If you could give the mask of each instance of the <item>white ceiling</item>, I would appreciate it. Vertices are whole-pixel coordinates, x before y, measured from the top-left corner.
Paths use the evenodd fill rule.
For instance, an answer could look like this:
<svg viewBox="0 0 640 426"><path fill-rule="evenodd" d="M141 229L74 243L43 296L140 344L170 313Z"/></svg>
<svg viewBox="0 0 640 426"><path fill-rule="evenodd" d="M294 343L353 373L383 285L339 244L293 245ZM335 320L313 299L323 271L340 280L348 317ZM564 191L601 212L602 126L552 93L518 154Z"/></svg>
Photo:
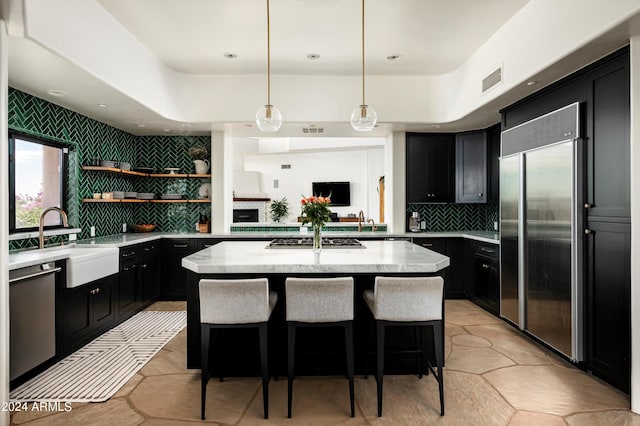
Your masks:
<svg viewBox="0 0 640 426"><path fill-rule="evenodd" d="M135 58L122 54L129 60L117 63L118 71L130 75L125 84L116 84L90 66L61 53L40 37L29 37L26 17L29 8L53 7L49 0L11 0L9 59L9 82L11 86L134 134L208 134L212 129L232 131L235 136L247 137L260 135L251 120L263 99L266 65L266 0L57 0L57 9L78 11L77 15L66 13L35 22L61 34L64 26L88 27L84 6L93 4L92 13L101 12L111 29L124 33L141 46L138 52L154 58L177 75L189 76L190 81L204 81L212 75L223 78L245 76L248 83L244 93L220 100L234 108L230 118L219 119L225 112L224 106L215 113L193 113L211 110L211 89L203 86L200 99L187 100L188 106L197 105L190 113L197 118L188 122L167 118L164 108L131 91L144 82L133 72L139 68ZM484 47L532 1L552 10L566 0L366 0L366 70L369 84L402 83L398 93L413 95L410 81L459 74L476 52ZM308 112L298 120L286 121L278 136L302 136L302 128L314 125L324 128L324 136L355 136L348 122L348 110L324 121L314 119L317 109L314 100L325 94L325 109L340 93L357 105L358 87L346 82L357 81L361 71L360 0L271 0L271 42L272 78L280 85L303 81L318 82L337 81L336 93L318 92L319 88L298 95L308 97ZM630 29L640 27L636 18L635 26L613 21L609 31L560 59L555 58L529 74L542 84L532 88L520 83L497 96L489 97L467 114L439 122L417 119L405 120L402 110L389 110L399 99L389 102L382 96L376 106L397 118L385 120L381 115L380 126L367 136L384 136L395 130L420 131L458 131L483 127L499 121L498 110L562 76L627 43ZM116 54L124 47L121 34L100 33L97 41L85 41L87 56ZM68 96L57 97L47 93L52 89L64 91ZM397 61L386 60L392 54L403 55ZM312 53L320 55L320 59L310 60L305 56ZM238 58L226 59L224 53L234 53ZM416 92L416 99L423 99L424 93ZM284 93L285 105L291 101Z"/></svg>

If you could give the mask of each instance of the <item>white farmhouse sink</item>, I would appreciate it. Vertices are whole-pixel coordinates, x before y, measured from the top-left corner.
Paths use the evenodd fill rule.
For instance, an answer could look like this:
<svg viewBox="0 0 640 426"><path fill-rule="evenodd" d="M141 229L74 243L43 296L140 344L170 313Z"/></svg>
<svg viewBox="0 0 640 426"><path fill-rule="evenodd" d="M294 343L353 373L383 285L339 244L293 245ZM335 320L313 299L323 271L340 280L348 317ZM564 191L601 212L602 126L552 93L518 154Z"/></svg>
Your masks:
<svg viewBox="0 0 640 426"><path fill-rule="evenodd" d="M70 255L67 261L67 272L66 287L71 288L79 286L113 274L117 273L119 268L119 252L118 248L86 248L72 247L68 251Z"/></svg>

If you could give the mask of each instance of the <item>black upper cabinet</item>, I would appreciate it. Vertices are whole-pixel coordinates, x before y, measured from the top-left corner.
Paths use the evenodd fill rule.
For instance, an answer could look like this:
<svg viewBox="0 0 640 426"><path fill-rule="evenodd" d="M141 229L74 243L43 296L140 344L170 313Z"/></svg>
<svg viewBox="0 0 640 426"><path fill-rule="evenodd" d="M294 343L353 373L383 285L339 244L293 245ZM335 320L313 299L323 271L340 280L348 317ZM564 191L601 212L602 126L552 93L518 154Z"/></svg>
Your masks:
<svg viewBox="0 0 640 426"><path fill-rule="evenodd" d="M589 218L630 218L630 112L629 61L628 57L623 57L598 67L585 75L587 89L586 96L586 113L587 171L587 202L590 206L588 213Z"/></svg>
<svg viewBox="0 0 640 426"><path fill-rule="evenodd" d="M487 199L487 140L485 130L461 133L456 135L456 143L455 154L456 156L455 167L456 194L455 199L456 203L486 203Z"/></svg>
<svg viewBox="0 0 640 426"><path fill-rule="evenodd" d="M407 133L406 138L406 196L407 203L432 203L451 202L454 198L453 170L454 164L455 134Z"/></svg>

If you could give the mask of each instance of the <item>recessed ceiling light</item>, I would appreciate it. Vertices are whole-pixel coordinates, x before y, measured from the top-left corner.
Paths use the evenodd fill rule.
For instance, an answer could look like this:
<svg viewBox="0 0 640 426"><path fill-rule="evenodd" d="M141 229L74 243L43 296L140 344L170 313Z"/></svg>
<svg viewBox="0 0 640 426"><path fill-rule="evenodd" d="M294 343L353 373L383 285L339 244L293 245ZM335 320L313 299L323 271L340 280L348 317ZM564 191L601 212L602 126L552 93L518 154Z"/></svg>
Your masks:
<svg viewBox="0 0 640 426"><path fill-rule="evenodd" d="M183 123L181 126L181 127L186 128L191 127L191 125L187 123Z"/></svg>
<svg viewBox="0 0 640 426"><path fill-rule="evenodd" d="M169 133L167 132L171 132L171 129L165 128L164 127L163 131Z"/></svg>
<svg viewBox="0 0 640 426"><path fill-rule="evenodd" d="M106 108L107 106L107 104L101 103L96 105L101 108Z"/></svg>
<svg viewBox="0 0 640 426"><path fill-rule="evenodd" d="M66 92L60 90L52 89L50 90L48 90L48 94L58 97L64 97L68 95Z"/></svg>
<svg viewBox="0 0 640 426"><path fill-rule="evenodd" d="M225 54L224 52L224 57L228 59L235 59L239 56L237 54L230 52L226 52Z"/></svg>
<svg viewBox="0 0 640 426"><path fill-rule="evenodd" d="M400 54L392 54L386 57L386 59L390 61L398 60L398 59L402 58L402 55Z"/></svg>
<svg viewBox="0 0 640 426"><path fill-rule="evenodd" d="M539 82L532 80L530 82L529 80L526 84L529 86L532 86L537 84Z"/></svg>
<svg viewBox="0 0 640 426"><path fill-rule="evenodd" d="M317 126L314 124L309 124L308 127L309 127L313 128Z"/></svg>
<svg viewBox="0 0 640 426"><path fill-rule="evenodd" d="M431 127L434 128L439 128L442 127L438 124L432 124Z"/></svg>
<svg viewBox="0 0 640 426"><path fill-rule="evenodd" d="M146 127L146 124L139 123L141 124L135 124L135 127L142 128Z"/></svg>
<svg viewBox="0 0 640 426"><path fill-rule="evenodd" d="M248 123L245 123L244 126L247 127L253 127L253 125Z"/></svg>
<svg viewBox="0 0 640 426"><path fill-rule="evenodd" d="M306 57L311 60L316 60L320 58L320 55L316 53L310 53L312 54L307 54Z"/></svg>

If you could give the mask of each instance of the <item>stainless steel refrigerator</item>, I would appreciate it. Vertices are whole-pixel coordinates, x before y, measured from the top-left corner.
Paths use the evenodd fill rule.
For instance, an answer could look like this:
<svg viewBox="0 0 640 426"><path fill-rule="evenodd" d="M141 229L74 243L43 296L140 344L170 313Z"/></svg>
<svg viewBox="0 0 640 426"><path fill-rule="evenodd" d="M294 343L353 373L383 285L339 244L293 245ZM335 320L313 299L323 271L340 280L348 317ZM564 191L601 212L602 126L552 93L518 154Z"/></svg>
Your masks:
<svg viewBox="0 0 640 426"><path fill-rule="evenodd" d="M579 131L579 104L575 103L502 132L500 165L501 295L500 312L501 316L575 361L583 359L582 328L582 293L581 289L582 227L582 147Z"/></svg>

